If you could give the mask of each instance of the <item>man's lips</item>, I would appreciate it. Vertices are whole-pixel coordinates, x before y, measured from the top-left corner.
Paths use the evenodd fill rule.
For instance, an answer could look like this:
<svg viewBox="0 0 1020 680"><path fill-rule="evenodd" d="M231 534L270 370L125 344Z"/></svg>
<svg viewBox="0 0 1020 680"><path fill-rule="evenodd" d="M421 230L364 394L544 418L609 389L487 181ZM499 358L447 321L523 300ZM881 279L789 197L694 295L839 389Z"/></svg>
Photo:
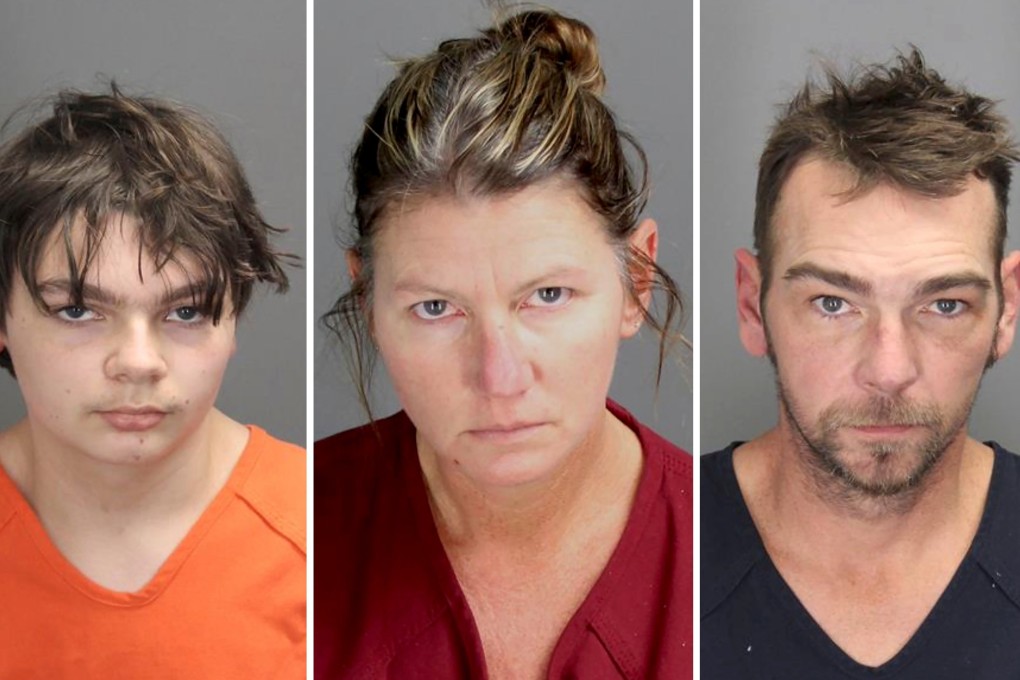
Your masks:
<svg viewBox="0 0 1020 680"><path fill-rule="evenodd" d="M872 424L874 425L861 425L853 426L854 430L863 434L869 435L888 436L900 435L905 434L915 429L917 425Z"/></svg>
<svg viewBox="0 0 1020 680"><path fill-rule="evenodd" d="M124 406L101 410L97 413L110 425L120 431L134 432L145 431L157 427L169 412L158 407L144 406L139 407L129 406Z"/></svg>

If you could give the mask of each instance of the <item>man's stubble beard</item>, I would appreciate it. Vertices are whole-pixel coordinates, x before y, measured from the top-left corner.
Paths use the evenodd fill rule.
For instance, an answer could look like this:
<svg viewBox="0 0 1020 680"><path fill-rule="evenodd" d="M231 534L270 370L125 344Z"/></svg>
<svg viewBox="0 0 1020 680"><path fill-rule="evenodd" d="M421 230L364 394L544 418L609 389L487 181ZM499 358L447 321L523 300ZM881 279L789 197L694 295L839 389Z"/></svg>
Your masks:
<svg viewBox="0 0 1020 680"><path fill-rule="evenodd" d="M774 368L779 402L792 431L793 442L802 460L806 461L816 492L825 500L856 511L864 511L868 514L902 513L912 508L927 486L949 446L964 432L981 383L980 378L972 393L954 413L946 414L938 405L912 402L900 397L876 396L860 402L837 401L822 411L814 428L805 426L806 420L783 384L771 337L766 325L767 355ZM866 445L871 465L880 471L864 479L847 464L844 448L838 441L840 429L869 425L907 425L926 428L928 432L922 441L915 444L908 441L879 441ZM896 463L905 455L912 455L916 461L909 469L894 476ZM982 375L998 360L995 350L998 333L997 326Z"/></svg>

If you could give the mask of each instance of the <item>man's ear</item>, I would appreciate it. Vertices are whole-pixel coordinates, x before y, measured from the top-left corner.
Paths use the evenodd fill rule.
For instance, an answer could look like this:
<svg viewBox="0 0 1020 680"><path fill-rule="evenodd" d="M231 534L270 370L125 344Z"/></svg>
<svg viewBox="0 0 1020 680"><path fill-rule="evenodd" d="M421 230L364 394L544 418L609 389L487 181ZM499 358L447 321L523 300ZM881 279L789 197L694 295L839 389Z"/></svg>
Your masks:
<svg viewBox="0 0 1020 680"><path fill-rule="evenodd" d="M762 283L758 258L746 249L740 249L735 252L736 273L735 273L739 330L742 344L751 355L758 357L765 356L768 351L768 344L762 312L760 304Z"/></svg>
<svg viewBox="0 0 1020 680"><path fill-rule="evenodd" d="M996 359L1003 357L1009 350L1014 341L1020 301L1020 251L1014 251L1004 257L1000 269L1001 284L1003 300L1002 313L999 318L995 345L994 350Z"/></svg>
<svg viewBox="0 0 1020 680"><path fill-rule="evenodd" d="M628 338L636 334L644 318L644 312L650 304L655 278L654 264L656 260L658 247L658 233L656 221L646 218L637 227L628 239L628 246L634 254L640 255L629 259L627 276L629 276L634 296L627 299L621 324L620 332L621 338Z"/></svg>

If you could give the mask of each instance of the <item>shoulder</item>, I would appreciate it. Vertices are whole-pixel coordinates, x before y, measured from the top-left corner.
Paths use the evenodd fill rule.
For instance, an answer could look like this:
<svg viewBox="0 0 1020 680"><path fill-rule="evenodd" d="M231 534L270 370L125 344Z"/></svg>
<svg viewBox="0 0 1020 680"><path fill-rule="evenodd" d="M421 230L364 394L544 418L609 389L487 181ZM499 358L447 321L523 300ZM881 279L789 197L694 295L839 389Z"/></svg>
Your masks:
<svg viewBox="0 0 1020 680"><path fill-rule="evenodd" d="M723 507L731 506L741 500L733 465L733 455L736 448L741 445L741 442L735 442L723 449L703 455L699 458L702 513L709 511L719 514Z"/></svg>
<svg viewBox="0 0 1020 680"><path fill-rule="evenodd" d="M414 427L402 411L385 418L314 442L314 479L317 502L338 494L348 495L348 490L394 471L397 465L399 452L414 443Z"/></svg>
<svg viewBox="0 0 1020 680"><path fill-rule="evenodd" d="M665 475L674 480L689 492L693 484L692 459L690 454L663 437L649 427L638 421L636 417L623 407L611 400L607 400L607 407L611 413L628 427L637 435L644 454L648 458L661 459Z"/></svg>
<svg viewBox="0 0 1020 680"><path fill-rule="evenodd" d="M758 533L743 498L733 468L733 452L741 444L733 443L725 449L702 456L699 462L701 467L700 484L702 593L701 608L704 617L722 604L737 587L745 576L765 555Z"/></svg>
<svg viewBox="0 0 1020 680"><path fill-rule="evenodd" d="M258 426L248 426L250 434L243 456L250 456L254 459L250 472L238 487L238 495L276 531L299 547L303 553L306 549L306 454L303 448L274 438Z"/></svg>
<svg viewBox="0 0 1020 680"><path fill-rule="evenodd" d="M1020 486L1020 456L995 442L989 442L987 445L993 449L995 456L995 474L1000 477L1007 484L1014 488Z"/></svg>
<svg viewBox="0 0 1020 680"><path fill-rule="evenodd" d="M1020 605L1020 533L1020 457L994 442L987 442L994 452L994 464L983 516L974 545L974 552L982 563L991 568L990 572L1007 578L1002 585Z"/></svg>

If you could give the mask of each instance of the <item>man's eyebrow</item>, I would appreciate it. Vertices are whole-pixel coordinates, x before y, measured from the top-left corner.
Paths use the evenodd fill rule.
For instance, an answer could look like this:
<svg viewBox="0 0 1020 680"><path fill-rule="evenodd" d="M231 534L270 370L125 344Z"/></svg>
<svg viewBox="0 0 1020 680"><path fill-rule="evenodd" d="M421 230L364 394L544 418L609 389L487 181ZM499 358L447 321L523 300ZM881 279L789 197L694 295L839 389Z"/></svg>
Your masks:
<svg viewBox="0 0 1020 680"><path fill-rule="evenodd" d="M914 293L916 297L925 297L945 291L962 287L968 287L977 288L983 291L992 290L993 284L987 277L980 274L969 272L951 274L935 277L919 283L915 288Z"/></svg>
<svg viewBox="0 0 1020 680"><path fill-rule="evenodd" d="M842 271L832 270L810 263L805 263L791 267L785 273L782 278L787 281L794 281L804 279L816 279L841 289L849 291L862 296L869 296L872 292L872 286L869 282Z"/></svg>

